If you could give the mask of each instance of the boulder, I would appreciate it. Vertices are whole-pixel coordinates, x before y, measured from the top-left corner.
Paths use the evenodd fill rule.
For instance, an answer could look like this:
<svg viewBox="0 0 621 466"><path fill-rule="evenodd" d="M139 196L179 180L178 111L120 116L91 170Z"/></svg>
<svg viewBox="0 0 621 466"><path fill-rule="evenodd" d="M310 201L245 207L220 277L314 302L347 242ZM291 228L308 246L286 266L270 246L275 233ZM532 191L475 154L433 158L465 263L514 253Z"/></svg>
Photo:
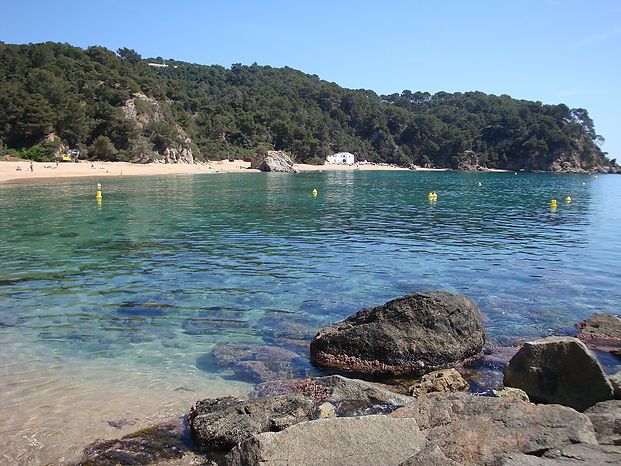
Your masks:
<svg viewBox="0 0 621 466"><path fill-rule="evenodd" d="M514 454L502 459L501 466L546 466L581 465L586 466L611 464L609 465L621 464L621 447L605 445L575 444L567 446L545 455L541 457L533 455L521 454Z"/></svg>
<svg viewBox="0 0 621 466"><path fill-rule="evenodd" d="M464 391L468 390L469 385L457 371L451 368L432 372L423 376L419 382L409 388L409 391L412 396L417 397L432 392L451 392Z"/></svg>
<svg viewBox="0 0 621 466"><path fill-rule="evenodd" d="M425 447L427 441L420 431L414 419L392 419L383 415L323 419L300 423L278 433L265 433L254 436L242 442L226 455L224 464L228 466L255 465L292 465L301 466L320 465L324 466L371 465L398 465Z"/></svg>
<svg viewBox="0 0 621 466"><path fill-rule="evenodd" d="M202 450L229 450L243 440L255 434L271 431L279 431L299 422L312 419L315 409L315 403L309 398L299 394L255 399L248 399L229 397L203 400L198 402L192 407L189 418L192 437L197 445Z"/></svg>
<svg viewBox="0 0 621 466"><path fill-rule="evenodd" d="M420 375L438 368L456 363L476 354L482 350L485 338L480 312L475 303L466 296L438 291L428 291L398 298L378 307L363 309L343 321L324 328L313 338L310 347L311 361L315 364L356 373L380 375Z"/></svg>
<svg viewBox="0 0 621 466"><path fill-rule="evenodd" d="M523 389L532 401L540 403L557 403L582 411L600 401L613 398L613 389L597 359L580 340L570 337L549 337L524 344L504 369L504 386Z"/></svg>
<svg viewBox="0 0 621 466"><path fill-rule="evenodd" d="M588 409L584 412L592 422L597 438L600 444L606 444L621 445L621 400L611 400L600 402Z"/></svg>
<svg viewBox="0 0 621 466"><path fill-rule="evenodd" d="M260 170L264 172L295 172L291 158L283 151L267 151L259 153L252 158L250 168Z"/></svg>
<svg viewBox="0 0 621 466"><path fill-rule="evenodd" d="M460 464L473 465L486 465L497 464L500 459L513 452L540 453L553 448L558 448L575 443L597 443L593 427L587 416L572 409L556 405L537 405L515 399L492 397L476 396L464 393L430 393L418 399L408 406L396 410L388 416L399 418L415 417L423 434L432 442L438 445L446 457Z"/></svg>

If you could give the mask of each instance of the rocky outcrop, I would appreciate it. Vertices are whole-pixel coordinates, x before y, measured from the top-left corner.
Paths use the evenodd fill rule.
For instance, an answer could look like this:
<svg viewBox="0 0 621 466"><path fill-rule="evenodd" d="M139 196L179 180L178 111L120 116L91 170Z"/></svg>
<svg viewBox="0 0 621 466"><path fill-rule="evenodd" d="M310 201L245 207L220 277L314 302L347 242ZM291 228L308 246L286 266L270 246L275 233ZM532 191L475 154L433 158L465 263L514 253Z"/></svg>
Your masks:
<svg viewBox="0 0 621 466"><path fill-rule="evenodd" d="M325 412L331 409L325 405L330 404L335 414L340 416L367 413L374 411L389 412L401 406L405 406L413 402L415 398L390 391L377 384L361 380L348 378L337 375L307 379L267 383L256 386L255 393L259 396L270 396L297 393L301 393L314 399L317 405L324 406Z"/></svg>
<svg viewBox="0 0 621 466"><path fill-rule="evenodd" d="M192 407L189 418L192 437L201 450L229 450L243 440L257 433L279 431L299 422L313 419L315 404L310 398L298 394L264 398L248 399L229 397L203 400L198 402Z"/></svg>
<svg viewBox="0 0 621 466"><path fill-rule="evenodd" d="M621 445L621 400L609 400L597 404L588 409L584 412L592 422L598 440L600 444Z"/></svg>
<svg viewBox="0 0 621 466"><path fill-rule="evenodd" d="M524 344L504 369L504 385L524 390L532 401L542 403L557 403L582 411L600 401L611 399L613 395L613 389L598 361L583 343L579 339L568 337L550 337Z"/></svg>
<svg viewBox="0 0 621 466"><path fill-rule="evenodd" d="M603 313L596 313L587 319L575 325L581 330L577 337L583 341L588 345L596 347L612 347L606 349L612 349L621 346L621 317Z"/></svg>
<svg viewBox="0 0 621 466"><path fill-rule="evenodd" d="M468 390L469 385L457 371L451 368L432 372L423 376L419 382L409 388L409 391L412 396L416 397L433 392L456 392Z"/></svg>
<svg viewBox="0 0 621 466"><path fill-rule="evenodd" d="M593 428L587 416L572 409L556 405L538 405L514 399L491 397L475 396L463 393L430 393L418 399L408 406L398 409L388 416L398 418L415 418L422 432L430 442L437 444L447 458L465 465L488 465L497 464L503 457L513 452L534 453L539 454L551 449L560 448L576 443L597 444Z"/></svg>
<svg viewBox="0 0 621 466"><path fill-rule="evenodd" d="M345 320L322 329L313 339L310 346L311 361L315 364L357 373L380 375L422 374L460 361L476 354L482 350L485 339L479 308L467 296L438 291L428 291L398 298L378 307L363 309Z"/></svg>
<svg viewBox="0 0 621 466"><path fill-rule="evenodd" d="M225 457L224 464L228 466L257 465L282 465L289 464L299 466L321 465L330 466L379 465L396 466L411 457L426 446L427 441L420 431L414 419L392 419L382 415L328 419L299 423L279 433L265 433L251 437L238 445Z"/></svg>
<svg viewBox="0 0 621 466"><path fill-rule="evenodd" d="M264 172L295 172L291 158L283 151L267 151L259 153L252 158L250 168L260 170Z"/></svg>
<svg viewBox="0 0 621 466"><path fill-rule="evenodd" d="M260 383L275 380L289 379L306 376L307 361L296 353L285 349L272 346L222 343L215 346L212 351L213 358L219 366L230 367L239 378L253 382Z"/></svg>

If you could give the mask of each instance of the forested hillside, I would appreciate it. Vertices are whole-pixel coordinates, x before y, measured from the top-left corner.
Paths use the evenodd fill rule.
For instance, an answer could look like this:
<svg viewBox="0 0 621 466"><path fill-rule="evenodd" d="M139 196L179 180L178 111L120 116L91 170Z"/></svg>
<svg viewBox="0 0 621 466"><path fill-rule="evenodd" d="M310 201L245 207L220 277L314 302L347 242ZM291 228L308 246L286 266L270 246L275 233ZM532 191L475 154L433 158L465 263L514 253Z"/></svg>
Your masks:
<svg viewBox="0 0 621 466"><path fill-rule="evenodd" d="M162 59L144 60L133 50L121 49L116 53L96 45L85 50L60 43L13 45L0 43L0 149L23 157L44 160L56 151L77 147L90 159L174 162L248 156L267 148L289 151L298 161L317 161L326 154L339 151L354 152L360 160L401 164L433 165L466 169L480 167L554 171L590 170L611 165L597 145L600 139L586 110L495 96L478 92L433 94L407 91L382 97L369 90L350 90L293 69L253 65L205 66L167 60L166 67L149 66L148 62L164 63Z"/></svg>

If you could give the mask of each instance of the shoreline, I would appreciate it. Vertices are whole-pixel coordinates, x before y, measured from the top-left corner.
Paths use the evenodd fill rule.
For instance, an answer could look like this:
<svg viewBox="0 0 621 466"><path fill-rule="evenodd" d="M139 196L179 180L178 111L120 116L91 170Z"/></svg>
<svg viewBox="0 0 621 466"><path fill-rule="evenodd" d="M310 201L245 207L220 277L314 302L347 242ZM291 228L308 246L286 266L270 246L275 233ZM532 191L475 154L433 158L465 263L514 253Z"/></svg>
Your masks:
<svg viewBox="0 0 621 466"><path fill-rule="evenodd" d="M29 171L30 161L0 161L0 184L18 184L36 182L43 182L66 178L94 178L175 175L209 174L230 173L260 173L260 170L250 169L250 162L221 160L194 164L179 163L175 164L140 164L125 162L100 162L60 163L57 167L54 162L33 162L33 171ZM361 165L346 165L328 164L322 165L294 164L294 169L299 172L342 171L429 171L439 172L450 171L446 168L420 168L413 170L408 168L386 165L367 164ZM489 172L509 172L506 170L490 169Z"/></svg>

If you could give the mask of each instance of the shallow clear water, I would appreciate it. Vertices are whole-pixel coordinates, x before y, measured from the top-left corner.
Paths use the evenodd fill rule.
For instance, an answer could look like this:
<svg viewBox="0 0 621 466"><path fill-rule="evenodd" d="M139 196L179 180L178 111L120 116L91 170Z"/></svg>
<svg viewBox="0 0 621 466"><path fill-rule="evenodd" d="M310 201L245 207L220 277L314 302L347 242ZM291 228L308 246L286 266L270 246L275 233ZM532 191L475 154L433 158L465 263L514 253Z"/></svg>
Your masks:
<svg viewBox="0 0 621 466"><path fill-rule="evenodd" d="M435 289L464 293L473 298L485 313L488 335L500 341L513 336L543 336L566 331L569 326L597 311L620 314L621 248L618 243L621 220L621 177L498 173L488 174L350 171L294 174L225 174L104 180L102 205L94 198L94 180L61 180L35 185L0 185L0 371L11 384L0 385L4 409L18 409L31 403L28 374L65 371L74 383L110 383L123 391L147 387L157 391L184 391L217 394L245 392L250 386L232 379L229 369L215 367L206 356L217 342L266 343L304 350L306 342L321 327L361 309L410 292ZM439 193L436 203L426 200L430 190ZM110 379L111 368L129 375ZM559 199L556 212L548 207L551 198ZM130 375L148 376L149 383Z"/></svg>

